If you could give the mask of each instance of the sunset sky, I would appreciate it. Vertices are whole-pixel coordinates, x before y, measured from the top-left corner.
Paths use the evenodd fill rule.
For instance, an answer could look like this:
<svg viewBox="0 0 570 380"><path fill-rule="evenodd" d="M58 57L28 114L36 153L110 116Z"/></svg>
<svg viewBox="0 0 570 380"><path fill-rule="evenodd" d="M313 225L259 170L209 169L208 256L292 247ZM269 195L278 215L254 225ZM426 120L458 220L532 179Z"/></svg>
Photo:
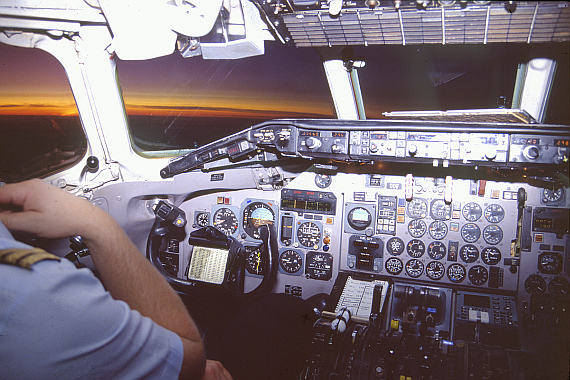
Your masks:
<svg viewBox="0 0 570 380"><path fill-rule="evenodd" d="M276 43L266 42L266 55L237 60L204 60L200 57L182 58L178 53L146 61L117 61L118 74L128 113L133 115L261 118L304 117L334 117L334 110L320 56L316 50L281 46ZM477 108L495 108L498 96L512 98L518 62L525 62L529 53L528 45L496 45L355 47L355 53L366 57L367 65L359 73L367 118L381 118L383 112L403 110L439 110ZM67 115L78 114L63 68L51 55L36 49L26 49L0 44L0 114L42 114ZM566 43L566 60L559 65L557 86L561 88L561 92L554 88L549 110L560 110L550 122L562 124L568 123L568 48ZM435 84L434 78L455 78L445 83Z"/></svg>
<svg viewBox="0 0 570 380"><path fill-rule="evenodd" d="M184 59L177 54L146 61L118 61L117 65L121 87L128 114L233 117L290 117L302 115L329 117L333 112L325 76L316 52L308 49L310 62L300 59L284 63L261 56L240 60L206 61L198 57ZM35 49L26 49L0 44L0 114L45 114L64 115L77 114L77 110L63 69L57 60L46 52Z"/></svg>

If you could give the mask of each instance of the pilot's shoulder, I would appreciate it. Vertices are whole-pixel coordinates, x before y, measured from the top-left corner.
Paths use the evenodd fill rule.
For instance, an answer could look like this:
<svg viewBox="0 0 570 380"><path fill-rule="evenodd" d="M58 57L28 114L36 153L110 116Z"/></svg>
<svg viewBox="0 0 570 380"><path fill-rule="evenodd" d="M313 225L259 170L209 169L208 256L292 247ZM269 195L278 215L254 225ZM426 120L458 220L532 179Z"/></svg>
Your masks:
<svg viewBox="0 0 570 380"><path fill-rule="evenodd" d="M48 260L55 260L59 262L60 258L39 248L10 248L8 249L0 250L0 264L8 264L27 269L31 269L33 265L41 261Z"/></svg>

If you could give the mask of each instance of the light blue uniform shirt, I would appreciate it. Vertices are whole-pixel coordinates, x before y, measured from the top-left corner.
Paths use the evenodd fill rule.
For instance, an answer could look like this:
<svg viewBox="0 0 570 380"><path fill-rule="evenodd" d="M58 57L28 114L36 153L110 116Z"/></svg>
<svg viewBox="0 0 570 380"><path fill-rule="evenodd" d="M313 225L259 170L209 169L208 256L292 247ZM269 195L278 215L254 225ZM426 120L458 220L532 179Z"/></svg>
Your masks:
<svg viewBox="0 0 570 380"><path fill-rule="evenodd" d="M183 359L183 345L178 335L158 325L151 320L130 309L126 302L114 300L89 269L78 269L68 260L46 260L34 264L31 270L0 263L0 379L170 379L178 379ZM30 248L25 244L15 241L4 225L0 222L0 250L11 248Z"/></svg>

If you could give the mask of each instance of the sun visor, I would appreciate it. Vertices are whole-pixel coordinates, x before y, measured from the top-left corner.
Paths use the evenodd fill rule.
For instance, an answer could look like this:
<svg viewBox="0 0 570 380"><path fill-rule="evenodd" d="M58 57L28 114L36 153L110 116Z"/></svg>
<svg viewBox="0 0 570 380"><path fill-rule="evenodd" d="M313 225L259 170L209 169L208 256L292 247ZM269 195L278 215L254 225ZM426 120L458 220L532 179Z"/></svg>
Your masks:
<svg viewBox="0 0 570 380"><path fill-rule="evenodd" d="M176 0L172 1L162 0L98 0L101 8L108 22L113 35L112 46L116 54L123 60L143 60L168 55L174 51L178 34L194 37L201 37L210 32L218 16L223 0L198 0L188 1Z"/></svg>

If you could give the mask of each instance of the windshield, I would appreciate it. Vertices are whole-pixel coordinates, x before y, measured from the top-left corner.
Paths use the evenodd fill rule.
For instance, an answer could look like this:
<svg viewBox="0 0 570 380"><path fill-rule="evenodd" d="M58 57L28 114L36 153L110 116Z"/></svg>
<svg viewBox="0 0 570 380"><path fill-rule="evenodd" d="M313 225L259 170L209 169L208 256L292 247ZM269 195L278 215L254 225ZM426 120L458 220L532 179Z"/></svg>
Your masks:
<svg viewBox="0 0 570 380"><path fill-rule="evenodd" d="M261 122L279 118L336 118L321 56L329 56L327 49L295 48L267 41L265 55L236 60L205 60L200 57L184 58L177 53L148 61L119 61L117 65L131 133L136 148L141 151L193 149ZM384 113L396 111L511 108L519 65L538 55L558 60L558 70L545 123L569 124L568 107L561 104L568 94L568 44L541 45L537 48L524 44L495 44L484 45L419 45L402 46L382 45L354 47L354 55L367 63L358 72L366 119L385 119Z"/></svg>
<svg viewBox="0 0 570 380"><path fill-rule="evenodd" d="M299 49L274 43L266 43L266 54L237 60L205 60L200 57L184 58L176 53L169 56L146 61L118 61L117 67L129 123L129 127L136 146L141 150L185 149L198 147L266 120L280 118L335 118L334 108L320 57L314 49Z"/></svg>
<svg viewBox="0 0 570 380"><path fill-rule="evenodd" d="M557 61L558 68L551 93L545 123L558 124L568 124L570 120L566 102L569 96L568 83L568 44L548 44L538 45L495 43L484 45L436 45L355 47L355 55L366 59L366 66L358 71L367 119L383 118L383 113L395 111L441 111L474 109L511 108L516 84L518 67L536 57L550 58Z"/></svg>

